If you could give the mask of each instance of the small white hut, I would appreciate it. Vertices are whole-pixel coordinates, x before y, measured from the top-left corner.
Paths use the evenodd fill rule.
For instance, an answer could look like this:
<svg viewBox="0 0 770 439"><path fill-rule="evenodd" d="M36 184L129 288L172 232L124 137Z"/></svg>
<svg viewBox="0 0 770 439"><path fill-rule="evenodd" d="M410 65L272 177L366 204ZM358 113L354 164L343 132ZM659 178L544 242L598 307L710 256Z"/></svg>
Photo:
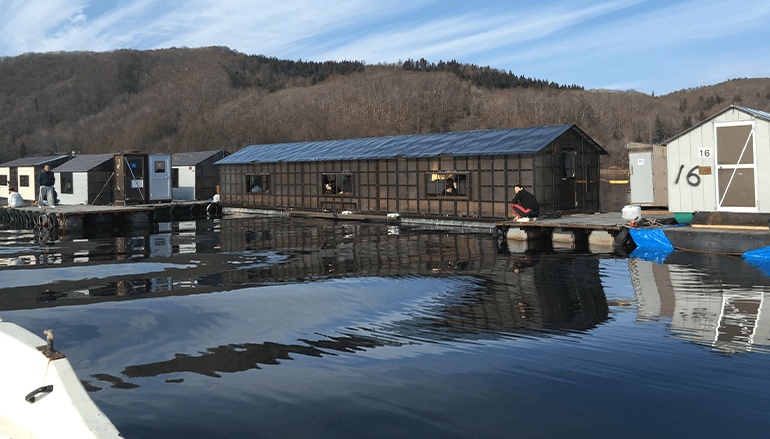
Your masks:
<svg viewBox="0 0 770 439"><path fill-rule="evenodd" d="M667 141L668 206L678 219L699 212L770 213L770 173L761 171L770 168L770 113L732 105Z"/></svg>
<svg viewBox="0 0 770 439"><path fill-rule="evenodd" d="M0 164L0 197L7 198L9 194L9 187L15 187L24 200L29 201L33 201L37 200L39 189L37 182L37 176L42 170L45 165L49 165L52 169L68 160L70 156L62 156L32 157L27 157Z"/></svg>
<svg viewBox="0 0 770 439"><path fill-rule="evenodd" d="M114 166L113 161L114 153L106 154L89 154L79 155L52 170L56 178L55 187L61 204L109 204L113 202Z"/></svg>
<svg viewBox="0 0 770 439"><path fill-rule="evenodd" d="M217 192L217 186L219 182L219 166L213 166L215 162L227 156L226 150L212 151L188 152L172 154L172 191L174 200L205 200L213 197Z"/></svg>

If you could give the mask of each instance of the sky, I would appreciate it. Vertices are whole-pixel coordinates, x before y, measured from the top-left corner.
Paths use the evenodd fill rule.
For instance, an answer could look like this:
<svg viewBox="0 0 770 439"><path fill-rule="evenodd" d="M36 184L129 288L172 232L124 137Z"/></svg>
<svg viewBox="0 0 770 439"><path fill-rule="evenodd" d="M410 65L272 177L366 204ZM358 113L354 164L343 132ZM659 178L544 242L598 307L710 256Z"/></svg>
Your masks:
<svg viewBox="0 0 770 439"><path fill-rule="evenodd" d="M661 95L681 89L710 85L736 78L770 77L770 0L598 0L538 1L501 0L471 1L422 0L191 0L169 1L137 0L0 0L0 58L30 53L85 51L101 52L122 49L146 50L179 47L225 46L244 54L308 61L355 60L369 64L390 63L423 58L434 63L451 60L495 68L530 77L596 89L634 90Z"/></svg>

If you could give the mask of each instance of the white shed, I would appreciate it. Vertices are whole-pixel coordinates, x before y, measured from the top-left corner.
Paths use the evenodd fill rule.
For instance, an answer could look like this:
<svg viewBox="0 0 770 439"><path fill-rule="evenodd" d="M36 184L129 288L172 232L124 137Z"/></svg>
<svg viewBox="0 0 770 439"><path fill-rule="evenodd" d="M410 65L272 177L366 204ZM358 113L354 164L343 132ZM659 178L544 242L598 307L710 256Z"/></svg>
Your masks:
<svg viewBox="0 0 770 439"><path fill-rule="evenodd" d="M9 187L14 186L25 201L36 201L38 195L37 176L46 164L50 165L51 169L68 160L69 156L26 157L0 164L0 197L7 198L9 194Z"/></svg>
<svg viewBox="0 0 770 439"><path fill-rule="evenodd" d="M219 167L213 164L228 155L225 150L208 151L176 153L172 155L172 191L174 200L205 200L213 197L217 192L217 186L219 182Z"/></svg>
<svg viewBox="0 0 770 439"><path fill-rule="evenodd" d="M770 213L770 173L761 171L770 169L770 113L732 105L697 125L681 133L667 142L668 197L669 210L676 216L704 212Z"/></svg>
<svg viewBox="0 0 770 439"><path fill-rule="evenodd" d="M61 204L109 204L113 202L114 165L113 161L114 153L106 154L90 154L78 155L71 160L53 169L56 178L55 187Z"/></svg>

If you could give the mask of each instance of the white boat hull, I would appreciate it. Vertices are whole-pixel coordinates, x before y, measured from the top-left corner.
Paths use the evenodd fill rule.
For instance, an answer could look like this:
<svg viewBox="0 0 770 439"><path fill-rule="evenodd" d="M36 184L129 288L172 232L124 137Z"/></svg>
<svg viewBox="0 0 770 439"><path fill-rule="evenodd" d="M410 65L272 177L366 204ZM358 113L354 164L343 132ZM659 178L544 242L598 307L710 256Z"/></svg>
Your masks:
<svg viewBox="0 0 770 439"><path fill-rule="evenodd" d="M46 341L23 328L11 323L0 321L0 404L0 437L45 439L52 438L122 438L119 432L103 412L92 401L66 358L50 359L37 348L46 345ZM41 387L45 389L33 396L29 395ZM34 400L29 402L26 398Z"/></svg>

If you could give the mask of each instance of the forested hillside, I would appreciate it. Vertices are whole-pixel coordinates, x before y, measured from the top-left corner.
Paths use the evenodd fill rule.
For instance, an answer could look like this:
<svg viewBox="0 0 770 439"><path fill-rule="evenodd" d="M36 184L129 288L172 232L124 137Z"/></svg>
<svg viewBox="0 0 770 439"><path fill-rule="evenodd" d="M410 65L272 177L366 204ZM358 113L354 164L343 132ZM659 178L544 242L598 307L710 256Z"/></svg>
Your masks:
<svg viewBox="0 0 770 439"><path fill-rule="evenodd" d="M640 93L586 90L577 85L567 86L485 67L448 62L407 61L398 65L365 65L356 61L316 63L245 55L224 47L143 51L123 50L105 53L62 53L32 54L0 59L0 161L34 155L130 151L166 152L223 149L233 152L249 144L335 139L575 123L611 153L604 165L628 166L624 147L629 141L660 142L733 103L760 110L770 111L770 79L738 79L707 87L686 90L655 97Z"/></svg>

